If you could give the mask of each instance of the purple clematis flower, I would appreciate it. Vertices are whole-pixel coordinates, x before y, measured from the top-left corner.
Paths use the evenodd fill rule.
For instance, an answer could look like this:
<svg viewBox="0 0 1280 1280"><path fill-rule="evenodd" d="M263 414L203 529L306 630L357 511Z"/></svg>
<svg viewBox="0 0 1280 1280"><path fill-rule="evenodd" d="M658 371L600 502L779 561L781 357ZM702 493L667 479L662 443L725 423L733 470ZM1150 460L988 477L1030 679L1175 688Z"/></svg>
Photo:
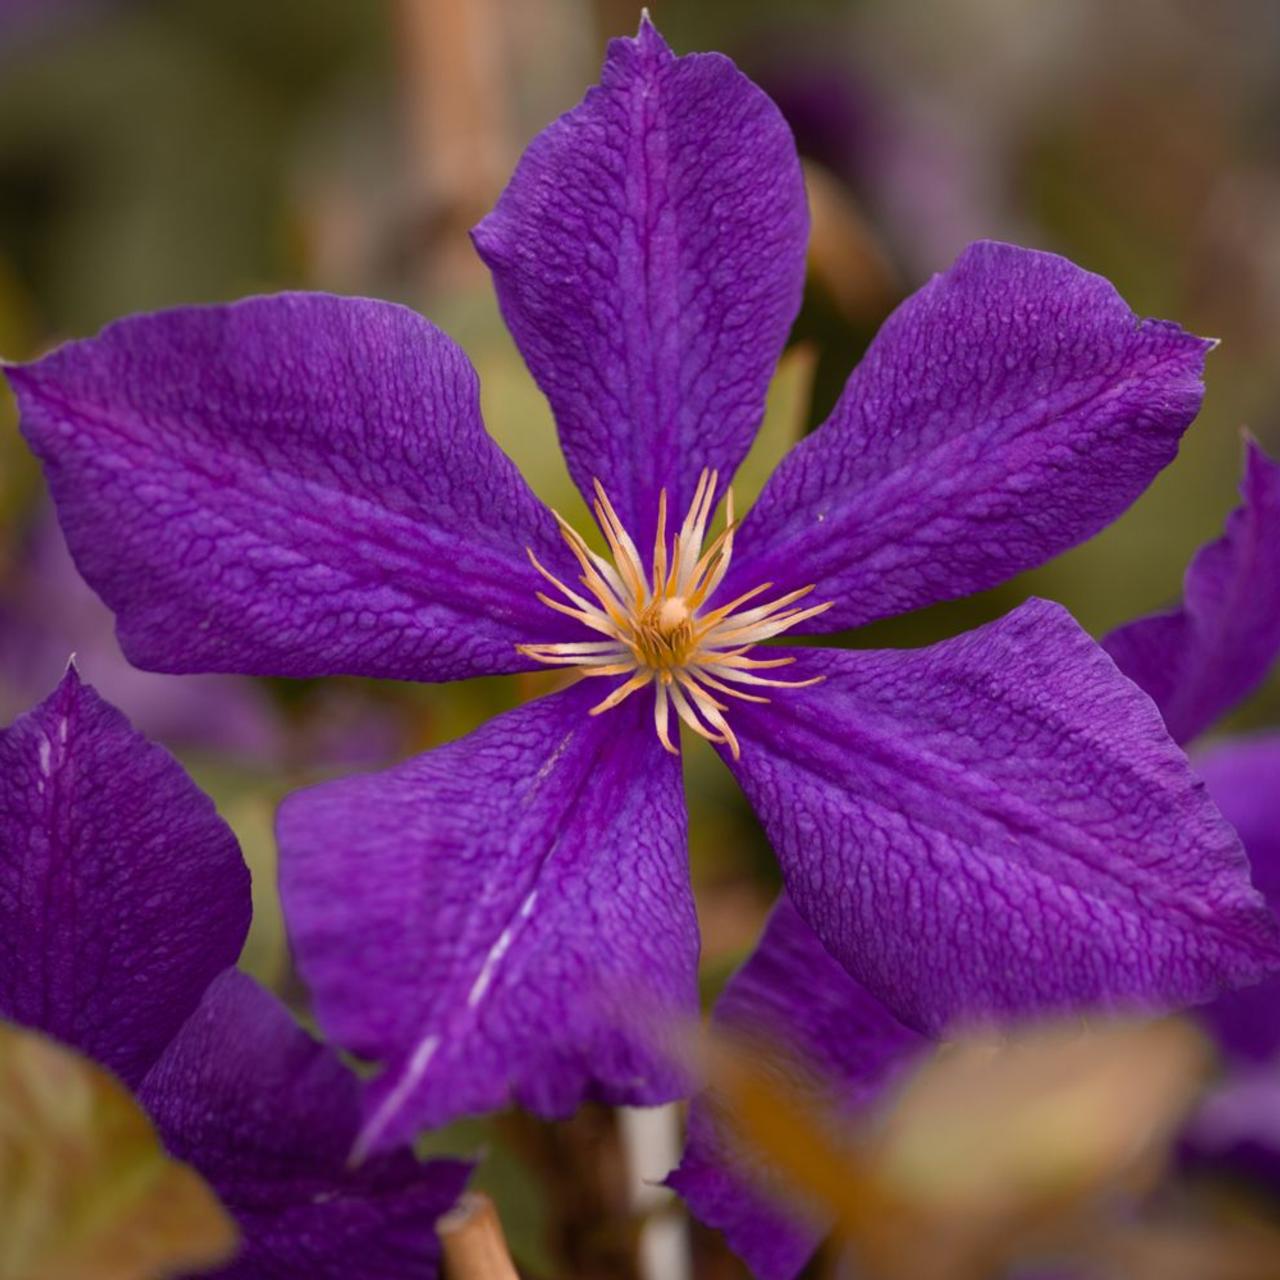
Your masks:
<svg viewBox="0 0 1280 1280"><path fill-rule="evenodd" d="M220 1275L232 1280L400 1279L437 1275L438 1247L432 1224L456 1199L468 1174L467 1165L449 1160L422 1165L405 1152L389 1153L354 1171L346 1163L360 1117L356 1080L335 1055L305 1034L275 997L233 968L250 922L249 877L234 836L174 759L134 731L122 715L81 682L73 667L43 704L0 733L0 1016L52 1035L111 1069L137 1094L170 1151L202 1172L240 1224L243 1250Z"/></svg>
<svg viewBox="0 0 1280 1280"><path fill-rule="evenodd" d="M493 272L505 319L554 410L571 472L594 505L610 556L602 556L544 509L483 430L473 369L447 337L405 309L370 301L298 294L131 318L8 374L79 568L116 613L126 654L157 670L455 679L555 665L590 677L389 772L315 787L286 801L279 820L284 908L321 1025L342 1046L386 1065L371 1086L359 1150L377 1149L454 1115L517 1103L562 1115L584 1098L655 1103L686 1087L650 1034L653 1022L695 1014L698 937L688 874L676 721L717 745L744 786L778 852L794 908L850 973L915 1029L934 1031L975 1013L1020 1014L1067 1006L1183 1004L1259 978L1278 962L1277 926L1248 883L1243 853L1144 698L1058 606L1035 601L983 629L917 653L757 647L777 634L842 629L996 584L1088 537L1125 509L1169 460L1200 403L1206 343L1165 322L1138 320L1108 283L1057 256L978 243L889 319L826 424L785 459L744 521L701 543L760 420L767 384L801 298L807 218L793 141L773 104L723 56L675 57L646 19L637 37L610 45L601 85L533 142L474 243Z"/></svg>

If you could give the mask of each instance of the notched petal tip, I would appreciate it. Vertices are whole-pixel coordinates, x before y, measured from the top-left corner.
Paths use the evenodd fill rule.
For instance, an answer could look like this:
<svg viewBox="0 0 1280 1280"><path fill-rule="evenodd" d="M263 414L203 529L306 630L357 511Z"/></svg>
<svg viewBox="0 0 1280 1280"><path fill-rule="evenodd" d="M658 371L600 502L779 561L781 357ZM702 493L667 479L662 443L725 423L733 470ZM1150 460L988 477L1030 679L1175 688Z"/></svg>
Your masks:
<svg viewBox="0 0 1280 1280"><path fill-rule="evenodd" d="M1241 437L1243 446L1245 479L1241 486L1243 491L1252 485L1268 479L1280 470L1280 462L1271 457L1250 428L1241 427Z"/></svg>
<svg viewBox="0 0 1280 1280"><path fill-rule="evenodd" d="M42 407L50 401L50 384L57 385L58 367L49 368L72 343L64 343L32 361L14 362L0 359L0 371L8 385L19 413L19 430L29 440L29 424L41 415Z"/></svg>
<svg viewBox="0 0 1280 1280"><path fill-rule="evenodd" d="M669 45L658 29L652 18L649 8L646 6L642 8L634 42L642 52L664 54L668 57L674 56Z"/></svg>
<svg viewBox="0 0 1280 1280"><path fill-rule="evenodd" d="M76 657L72 653L58 682L46 697L28 715L40 716L54 714L64 717L80 709L95 706L110 707L93 686L83 678L76 663ZM113 713L127 720L118 709L110 708Z"/></svg>

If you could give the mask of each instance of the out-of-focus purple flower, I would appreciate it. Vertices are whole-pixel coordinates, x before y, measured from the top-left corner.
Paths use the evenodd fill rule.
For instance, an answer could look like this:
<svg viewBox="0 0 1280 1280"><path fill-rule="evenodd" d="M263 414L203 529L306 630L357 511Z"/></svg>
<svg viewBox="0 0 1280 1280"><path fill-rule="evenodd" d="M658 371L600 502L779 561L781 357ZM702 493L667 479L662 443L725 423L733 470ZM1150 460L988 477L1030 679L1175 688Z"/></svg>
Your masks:
<svg viewBox="0 0 1280 1280"><path fill-rule="evenodd" d="M405 1152L391 1153L353 1171L346 1160L360 1120L357 1081L335 1056L304 1033L274 996L233 968L250 922L249 876L231 831L173 759L138 733L70 669L51 696L0 734L0 1016L50 1034L101 1062L134 1089L172 1153L197 1167L241 1225L243 1251L221 1275L238 1280L434 1277L438 1261L433 1222L454 1202L468 1173L465 1164L448 1161L422 1165Z"/></svg>
<svg viewBox="0 0 1280 1280"><path fill-rule="evenodd" d="M1249 439L1241 488L1243 504L1230 515L1223 536L1199 551L1188 569L1179 608L1133 622L1111 634L1104 642L1119 666L1154 698L1175 738L1185 743L1207 730L1258 686L1280 654L1280 466ZM1232 1067L1227 1079L1201 1110L1186 1135L1186 1152L1199 1162L1243 1171L1280 1189L1280 981L1272 979L1249 988L1227 993L1199 1010L1201 1020L1214 1034ZM1240 835L1251 862L1253 881L1273 910L1280 910L1280 733L1268 732L1213 743L1194 753L1195 765L1214 801Z"/></svg>
<svg viewBox="0 0 1280 1280"><path fill-rule="evenodd" d="M1280 911L1280 734L1273 731L1216 742L1193 757L1212 798L1239 833L1251 861L1254 882L1274 911ZM1241 1064L1271 1061L1280 1072L1280 982L1273 979L1245 989L1224 994L1201 1010L1202 1019L1212 1028L1221 1046ZM1273 532L1280 538L1280 523Z"/></svg>
<svg viewBox="0 0 1280 1280"><path fill-rule="evenodd" d="M1250 693L1266 675L1280 649L1280 469L1253 440L1248 440L1241 491L1244 503L1230 515L1222 537L1198 551L1186 573L1183 601L1178 608L1128 623L1103 641L1118 666L1156 701L1172 736L1180 743L1190 742Z"/></svg>
<svg viewBox="0 0 1280 1280"><path fill-rule="evenodd" d="M123 0L0 0L0 58L22 47L35 38L48 38L76 25L80 21L99 11L120 5Z"/></svg>
<svg viewBox="0 0 1280 1280"><path fill-rule="evenodd" d="M1229 1072L1215 1093L1208 1099L1186 1134L1183 1151L1194 1164L1210 1169L1239 1172L1266 1184L1280 1196L1280 981L1272 979L1249 988L1227 993L1199 1010L1200 1021L1213 1033L1227 1060ZM1280 911L1280 734L1272 731L1216 742L1193 756L1212 797L1240 834L1251 861L1254 881L1274 910ZM1280 522L1270 528L1273 544L1280 540Z"/></svg>
<svg viewBox="0 0 1280 1280"><path fill-rule="evenodd" d="M713 1026L765 1042L784 1065L790 1059L814 1073L854 1111L864 1107L894 1082L930 1042L898 1021L832 958L784 894L773 910L761 940L748 960L729 982L714 1009ZM702 1223L723 1233L729 1245L762 1280L790 1280L802 1270L831 1226L770 1178L769 1171L730 1146L707 1095L699 1095L690 1107L686 1150L681 1165L668 1179Z"/></svg>
<svg viewBox="0 0 1280 1280"><path fill-rule="evenodd" d="M114 704L125 707L142 733L174 747L227 752L253 760L277 758L283 748L278 720L265 694L250 680L236 676L204 675L183 679L138 669L127 661L114 638L114 616L85 583L75 567L51 510L35 520L0 588L0 709L11 719L56 683L73 653L79 670Z"/></svg>
<svg viewBox="0 0 1280 1280"><path fill-rule="evenodd" d="M1264 1186L1280 1190L1280 1067L1275 1063L1236 1069L1205 1101L1191 1121L1184 1136L1183 1149L1194 1168L1224 1170L1243 1175Z"/></svg>
<svg viewBox="0 0 1280 1280"><path fill-rule="evenodd" d="M687 1084L653 1042L652 1022L696 1012L697 929L688 876L676 720L718 745L778 849L793 907L847 971L912 1028L934 1032L960 1019L1092 1005L1142 1007L1200 1001L1275 969L1277 925L1247 882L1244 856L1150 706L1060 607L1033 601L994 625L919 652L752 648L780 633L839 630L996 584L1086 538L1122 512L1170 459L1200 403L1205 342L1166 322L1138 320L1107 282L1051 255L978 243L891 316L825 425L785 458L747 519L702 547L712 513L751 442L802 291L807 210L793 142L775 107L722 56L675 57L646 19L636 39L611 44L600 86L532 143L495 210L474 231L510 328L555 411L571 473L593 503L613 559L601 558L540 504L482 428L474 370L447 337L409 311L372 301L297 294L132 318L8 373L79 568L115 611L127 655L147 668L444 680L560 665L591 677L391 771L298 793L281 810L282 890L294 948L323 1026L340 1044L387 1066L370 1088L362 1152L458 1114L516 1102L558 1116L586 1097L645 1104L673 1096Z"/></svg>
<svg viewBox="0 0 1280 1280"><path fill-rule="evenodd" d="M1280 467L1249 439L1241 490L1244 503L1230 515L1223 536L1200 550L1187 570L1182 604L1176 609L1135 621L1114 632L1103 642L1121 669L1153 697L1176 740L1189 743L1247 696L1264 678L1280 652ZM1215 802L1240 835L1250 858L1254 883L1273 909L1280 909L1280 735L1267 734L1215 744L1196 755L1196 766ZM1266 1058L1280 1051L1280 982L1273 980L1223 996L1201 1012L1228 1051L1251 1059Z"/></svg>
<svg viewBox="0 0 1280 1280"><path fill-rule="evenodd" d="M846 50L833 57L827 50L785 48L753 58L754 70L794 131L802 156L816 160L839 177L874 216L878 232L889 242L895 259L924 272L953 257L958 247L1006 220L992 175L995 157L975 141L981 131L960 128L937 107L922 113L919 92L904 94L853 66Z"/></svg>
<svg viewBox="0 0 1280 1280"><path fill-rule="evenodd" d="M51 508L33 522L0 586L0 715L11 719L56 682L72 654L80 671L115 705L125 708L142 733L174 749L218 753L246 763L301 763L353 767L379 765L395 757L400 734L394 720L382 708L353 690L334 688L315 692L302 714L286 720L265 689L247 677L211 674L181 678L140 669L126 660L115 637L113 615L78 574Z"/></svg>

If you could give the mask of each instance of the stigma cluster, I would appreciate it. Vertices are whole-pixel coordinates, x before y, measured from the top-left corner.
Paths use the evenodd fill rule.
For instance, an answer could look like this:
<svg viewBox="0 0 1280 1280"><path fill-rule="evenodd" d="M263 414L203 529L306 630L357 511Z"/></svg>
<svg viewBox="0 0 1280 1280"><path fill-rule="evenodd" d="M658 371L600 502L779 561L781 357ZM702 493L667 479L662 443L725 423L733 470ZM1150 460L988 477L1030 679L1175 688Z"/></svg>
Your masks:
<svg viewBox="0 0 1280 1280"><path fill-rule="evenodd" d="M519 652L543 664L575 668L588 677L623 677L591 711L592 716L608 711L642 689L654 686L654 727L664 748L675 755L671 721L672 710L692 731L740 756L740 745L725 716L731 705L722 699L767 703L768 697L741 687L796 688L821 680L785 681L758 674L793 663L792 656L753 657L751 648L832 607L829 603L796 607L814 588L810 585L763 604L752 604L774 585L767 581L714 608L711 603L730 566L736 529L731 489L725 498L725 527L707 546L707 530L716 505L717 471L703 470L682 525L668 542L668 495L661 491L650 572L598 479L595 483L594 513L608 545L609 559L593 551L579 534L555 512L563 537L583 570L578 581L588 596L557 579L529 550L530 561L559 595L537 594L543 604L578 621L603 638L595 641L517 645Z"/></svg>

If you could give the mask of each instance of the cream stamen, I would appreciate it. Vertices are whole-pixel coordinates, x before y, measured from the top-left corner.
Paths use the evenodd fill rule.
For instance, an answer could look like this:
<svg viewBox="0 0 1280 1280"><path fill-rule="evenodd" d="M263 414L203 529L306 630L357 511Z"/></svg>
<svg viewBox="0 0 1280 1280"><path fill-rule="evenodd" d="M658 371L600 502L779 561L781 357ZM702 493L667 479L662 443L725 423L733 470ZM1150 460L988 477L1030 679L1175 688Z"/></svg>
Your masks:
<svg viewBox="0 0 1280 1280"><path fill-rule="evenodd" d="M717 473L704 469L680 529L667 546L668 503L665 489L660 495L651 577L647 577L640 556L598 480L595 484L594 510L613 563L591 550L577 532L556 515L562 534L583 571L579 581L594 599L588 599L559 580L529 552L533 565L564 601L539 593L538 600L608 638L600 641L516 646L521 653L547 665L577 667L584 676L629 676L590 711L592 715L604 713L651 683L655 688L654 727L665 750L678 753L670 733L671 710L696 733L714 743L725 743L737 759L741 748L724 714L729 708L711 692L748 702L767 702L766 697L732 687L736 684L782 688L806 687L822 680L786 681L762 677L752 672L794 662L787 656L767 659L746 656L751 647L829 609L830 603L798 608L791 607L814 588L806 587L745 610L740 609L771 588L767 582L704 614L699 611L725 578L732 554L735 530L732 490L726 496L726 528L704 549L706 532L714 507Z"/></svg>

